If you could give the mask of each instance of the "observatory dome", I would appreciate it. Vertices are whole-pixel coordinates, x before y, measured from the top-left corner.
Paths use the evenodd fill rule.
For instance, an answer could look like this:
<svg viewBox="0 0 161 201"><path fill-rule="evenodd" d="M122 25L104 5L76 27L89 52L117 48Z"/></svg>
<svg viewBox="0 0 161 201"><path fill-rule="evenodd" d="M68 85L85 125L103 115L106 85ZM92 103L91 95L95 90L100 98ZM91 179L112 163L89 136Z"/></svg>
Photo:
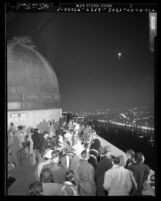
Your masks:
<svg viewBox="0 0 161 201"><path fill-rule="evenodd" d="M24 41L15 39L7 43L7 84L8 106L8 110L40 110L47 109L60 108L60 101L58 80L53 68L45 58L30 44Z"/></svg>

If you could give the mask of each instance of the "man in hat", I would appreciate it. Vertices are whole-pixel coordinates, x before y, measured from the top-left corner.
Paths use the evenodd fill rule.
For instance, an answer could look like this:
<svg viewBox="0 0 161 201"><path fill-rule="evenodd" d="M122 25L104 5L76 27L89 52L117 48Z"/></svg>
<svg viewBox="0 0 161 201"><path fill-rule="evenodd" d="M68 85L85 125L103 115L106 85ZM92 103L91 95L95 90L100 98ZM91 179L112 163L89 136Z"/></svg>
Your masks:
<svg viewBox="0 0 161 201"><path fill-rule="evenodd" d="M111 159L110 159L106 156L107 152L106 148L101 146L99 150L100 156L100 160L97 164L96 167L95 176L97 191L97 195L100 196L106 196L105 191L103 187L104 177L105 172L111 168L112 168L112 163Z"/></svg>

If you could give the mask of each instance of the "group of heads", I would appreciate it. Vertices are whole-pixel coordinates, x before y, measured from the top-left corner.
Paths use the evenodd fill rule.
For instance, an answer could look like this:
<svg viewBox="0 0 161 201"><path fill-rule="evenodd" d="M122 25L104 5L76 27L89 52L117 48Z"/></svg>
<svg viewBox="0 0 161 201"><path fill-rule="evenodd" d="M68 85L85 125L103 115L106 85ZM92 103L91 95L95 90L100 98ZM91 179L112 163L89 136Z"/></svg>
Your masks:
<svg viewBox="0 0 161 201"><path fill-rule="evenodd" d="M101 156L102 156L106 155L110 157L112 152L111 147L108 145L107 145L104 147L100 146L99 148L99 152Z"/></svg>
<svg viewBox="0 0 161 201"><path fill-rule="evenodd" d="M42 183L54 183L54 181L52 173L50 169L48 168L46 168L42 170L40 177L40 181L36 181L30 184L29 189L28 187L27 195L32 196L38 196L43 195L43 190ZM72 170L68 170L65 175L65 180L66 182L70 182L74 184L75 184L74 177L74 172ZM70 192L64 192L65 195L72 195L72 193ZM66 191L66 189L63 190Z"/></svg>
<svg viewBox="0 0 161 201"><path fill-rule="evenodd" d="M127 152L127 157L128 159L134 161L132 162L140 163L144 163L145 159L145 158L142 152L137 152L137 154L134 150L131 149L127 150L126 154Z"/></svg>
<svg viewBox="0 0 161 201"><path fill-rule="evenodd" d="M47 168L45 168L41 171L40 178L40 182L43 183L54 183L54 180L53 175L51 169ZM66 172L64 180L70 182L72 182L73 184L74 180L74 171L72 170L67 170L67 172Z"/></svg>
<svg viewBox="0 0 161 201"><path fill-rule="evenodd" d="M20 125L16 127L19 129L17 130L23 130L25 127L26 126ZM13 122L11 122L10 125L10 127L14 127L15 126Z"/></svg>

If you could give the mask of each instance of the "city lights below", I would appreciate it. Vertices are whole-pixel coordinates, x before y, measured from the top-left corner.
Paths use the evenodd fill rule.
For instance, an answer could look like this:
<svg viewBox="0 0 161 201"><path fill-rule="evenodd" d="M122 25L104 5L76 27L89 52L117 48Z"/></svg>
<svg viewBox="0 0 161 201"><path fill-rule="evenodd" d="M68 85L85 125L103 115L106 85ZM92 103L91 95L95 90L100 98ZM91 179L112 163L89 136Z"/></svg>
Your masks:
<svg viewBox="0 0 161 201"><path fill-rule="evenodd" d="M143 126L138 126L131 124L127 124L113 121L109 120L110 121L102 120L97 120L100 122L104 123L108 123L111 122L109 123L121 126L134 127L139 128L143 130L147 130L154 131L154 128Z"/></svg>

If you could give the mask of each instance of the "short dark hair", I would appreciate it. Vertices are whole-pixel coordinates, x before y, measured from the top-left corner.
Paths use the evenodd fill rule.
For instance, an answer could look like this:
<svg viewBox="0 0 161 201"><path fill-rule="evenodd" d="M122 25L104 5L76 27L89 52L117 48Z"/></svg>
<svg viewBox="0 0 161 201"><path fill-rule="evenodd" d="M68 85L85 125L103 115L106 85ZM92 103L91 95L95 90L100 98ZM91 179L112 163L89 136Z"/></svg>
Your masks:
<svg viewBox="0 0 161 201"><path fill-rule="evenodd" d="M44 168L41 173L40 176L40 181L43 183L54 183L54 181L52 173L50 169L48 168Z"/></svg>
<svg viewBox="0 0 161 201"><path fill-rule="evenodd" d="M27 193L27 195L32 196L36 196L41 195L42 191L42 183L38 181L34 181L36 182L31 183L29 186Z"/></svg>
<svg viewBox="0 0 161 201"><path fill-rule="evenodd" d="M137 163L141 163L143 159L143 153L139 152L135 154L135 159Z"/></svg>
<svg viewBox="0 0 161 201"><path fill-rule="evenodd" d="M128 148L127 153L131 155L133 159L135 156L135 151L131 149L129 149Z"/></svg>
<svg viewBox="0 0 161 201"><path fill-rule="evenodd" d="M65 177L65 181L72 181L74 176L74 174L73 170L68 170L66 173Z"/></svg>
<svg viewBox="0 0 161 201"><path fill-rule="evenodd" d="M125 164L124 156L122 155L117 156L119 157L120 161L120 165L124 166Z"/></svg>
<svg viewBox="0 0 161 201"><path fill-rule="evenodd" d="M111 158L114 164L120 164L120 158L115 156L112 156Z"/></svg>

